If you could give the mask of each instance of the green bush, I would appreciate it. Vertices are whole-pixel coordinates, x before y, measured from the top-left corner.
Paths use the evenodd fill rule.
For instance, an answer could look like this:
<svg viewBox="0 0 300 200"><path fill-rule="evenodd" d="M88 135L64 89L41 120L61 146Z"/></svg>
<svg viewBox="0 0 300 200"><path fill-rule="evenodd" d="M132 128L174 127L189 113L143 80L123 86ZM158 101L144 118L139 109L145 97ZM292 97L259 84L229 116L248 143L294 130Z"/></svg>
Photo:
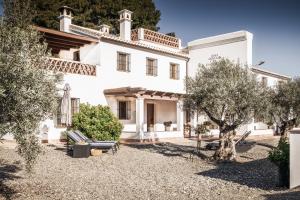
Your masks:
<svg viewBox="0 0 300 200"><path fill-rule="evenodd" d="M123 130L123 125L119 121L113 114L108 106L102 106L100 105L96 106L92 106L88 104L81 104L79 113L74 114L72 121L73 125L73 129L79 130L88 137L92 139L99 140L118 140L121 134L122 128Z"/></svg>
<svg viewBox="0 0 300 200"><path fill-rule="evenodd" d="M287 140L288 139L285 139L281 138L278 144L278 146L271 151L269 153L269 158L272 162L278 166L279 170L279 181L281 186L284 186L289 187L289 144Z"/></svg>

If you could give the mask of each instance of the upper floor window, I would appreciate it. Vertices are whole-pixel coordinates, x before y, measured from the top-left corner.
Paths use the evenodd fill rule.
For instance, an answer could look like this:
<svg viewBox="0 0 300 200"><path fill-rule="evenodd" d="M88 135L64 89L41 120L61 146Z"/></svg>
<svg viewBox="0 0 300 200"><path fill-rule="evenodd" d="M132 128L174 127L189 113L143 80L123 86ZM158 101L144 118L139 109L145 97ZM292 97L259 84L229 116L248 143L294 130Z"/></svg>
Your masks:
<svg viewBox="0 0 300 200"><path fill-rule="evenodd" d="M174 63L170 63L170 77L171 79L175 79L178 80L180 78L179 75L180 74L179 69L179 65Z"/></svg>
<svg viewBox="0 0 300 200"><path fill-rule="evenodd" d="M73 60L76 61L80 61L80 51L77 51L73 52Z"/></svg>
<svg viewBox="0 0 300 200"><path fill-rule="evenodd" d="M117 70L120 71L130 72L130 54L119 52L118 51L117 58Z"/></svg>
<svg viewBox="0 0 300 200"><path fill-rule="evenodd" d="M131 106L131 102L129 101L118 101L118 118L121 120L130 120Z"/></svg>
<svg viewBox="0 0 300 200"><path fill-rule="evenodd" d="M153 76L157 76L157 59L147 58L146 61L146 75Z"/></svg>
<svg viewBox="0 0 300 200"><path fill-rule="evenodd" d="M268 82L267 77L262 77L262 85L263 87L267 87L268 83L267 85Z"/></svg>

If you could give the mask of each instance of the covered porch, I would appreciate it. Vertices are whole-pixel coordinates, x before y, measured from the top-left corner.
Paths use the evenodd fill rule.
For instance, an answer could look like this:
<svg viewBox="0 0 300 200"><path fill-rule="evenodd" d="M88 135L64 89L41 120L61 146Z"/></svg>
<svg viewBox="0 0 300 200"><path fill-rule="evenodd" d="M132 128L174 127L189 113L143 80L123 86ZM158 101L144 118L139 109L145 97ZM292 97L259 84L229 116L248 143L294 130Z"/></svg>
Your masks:
<svg viewBox="0 0 300 200"><path fill-rule="evenodd" d="M138 140L153 139L166 138L183 137L183 130L184 114L182 102L182 94L176 93L149 90L139 87L131 88L133 87L125 87L121 88L108 89L104 91L108 104L114 113L119 119L123 123L124 127L121 137L123 139L131 139Z"/></svg>

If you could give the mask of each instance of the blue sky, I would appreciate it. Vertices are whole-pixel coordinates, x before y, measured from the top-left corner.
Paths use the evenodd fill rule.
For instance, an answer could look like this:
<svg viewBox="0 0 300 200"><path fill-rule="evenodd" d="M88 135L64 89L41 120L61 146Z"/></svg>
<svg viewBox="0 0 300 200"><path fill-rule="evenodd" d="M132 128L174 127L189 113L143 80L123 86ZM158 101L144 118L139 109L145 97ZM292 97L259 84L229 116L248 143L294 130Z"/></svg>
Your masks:
<svg viewBox="0 0 300 200"><path fill-rule="evenodd" d="M253 43L253 65L264 59L266 63L260 67L276 72L293 76L300 75L300 0L194 0L154 0L156 6L161 12L161 19L159 23L160 28L160 32L175 32L177 36L181 38L184 44L191 40L241 30L246 30L254 34Z"/></svg>
<svg viewBox="0 0 300 200"><path fill-rule="evenodd" d="M181 38L184 44L191 40L241 30L246 30L254 33L253 44L253 64L258 63L261 59L267 62L261 67L280 73L293 76L300 75L300 0L154 0L156 6L161 12L161 19L159 23L160 28L160 32L175 32L177 36ZM2 8L0 5L0 15L2 12ZM3 2L0 0L0 4Z"/></svg>

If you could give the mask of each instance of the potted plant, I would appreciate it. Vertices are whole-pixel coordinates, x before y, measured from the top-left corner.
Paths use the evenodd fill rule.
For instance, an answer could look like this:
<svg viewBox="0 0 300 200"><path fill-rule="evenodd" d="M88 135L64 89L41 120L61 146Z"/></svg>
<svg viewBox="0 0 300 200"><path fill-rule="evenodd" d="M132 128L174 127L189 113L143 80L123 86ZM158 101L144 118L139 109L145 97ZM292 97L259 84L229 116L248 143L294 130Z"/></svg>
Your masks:
<svg viewBox="0 0 300 200"><path fill-rule="evenodd" d="M171 127L172 121L167 121L163 123L165 127L165 131L170 131L171 129Z"/></svg>
<svg viewBox="0 0 300 200"><path fill-rule="evenodd" d="M269 158L274 164L278 166L279 178L279 182L280 186L287 187L289 187L289 178L290 180L289 173L289 144L286 138L281 138L278 144L278 146L271 151L269 153Z"/></svg>

